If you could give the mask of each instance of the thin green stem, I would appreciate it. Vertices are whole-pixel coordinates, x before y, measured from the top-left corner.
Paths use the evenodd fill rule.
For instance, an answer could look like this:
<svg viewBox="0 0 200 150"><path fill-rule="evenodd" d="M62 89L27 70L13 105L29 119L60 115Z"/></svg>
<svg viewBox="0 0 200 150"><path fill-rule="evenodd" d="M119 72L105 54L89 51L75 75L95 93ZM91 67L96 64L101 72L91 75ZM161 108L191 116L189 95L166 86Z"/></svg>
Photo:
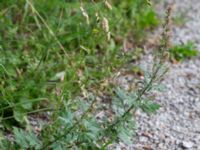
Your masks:
<svg viewBox="0 0 200 150"><path fill-rule="evenodd" d="M38 99L29 100L21 102L15 103L16 104L11 104L8 106L1 108L0 111L10 108L11 108L21 105L34 102L43 101L48 99L46 98L36 98Z"/></svg>
<svg viewBox="0 0 200 150"><path fill-rule="evenodd" d="M45 20L35 8L32 3L28 0L26 0L29 5L34 13L36 14L43 23L48 30L50 34L55 40L60 47L61 49L68 58L68 53L67 55L66 51L64 47L58 39L54 32L53 31L50 27Z"/></svg>
<svg viewBox="0 0 200 150"><path fill-rule="evenodd" d="M39 109L25 113L26 115L31 114L32 114L44 111L50 111L54 109L51 108L43 108ZM6 117L0 120L2 121L14 118L14 116L8 116L10 117Z"/></svg>
<svg viewBox="0 0 200 150"><path fill-rule="evenodd" d="M152 76L151 79L147 85L139 92L138 96L135 101L140 101L142 97L150 87L156 78L161 66L158 66ZM123 114L122 116L117 118L110 126L107 126L109 127L105 129L105 133L106 132L114 128L114 126L115 126L120 123L123 119L124 118L128 115L126 114L130 114L128 113L135 108L135 104L132 104Z"/></svg>

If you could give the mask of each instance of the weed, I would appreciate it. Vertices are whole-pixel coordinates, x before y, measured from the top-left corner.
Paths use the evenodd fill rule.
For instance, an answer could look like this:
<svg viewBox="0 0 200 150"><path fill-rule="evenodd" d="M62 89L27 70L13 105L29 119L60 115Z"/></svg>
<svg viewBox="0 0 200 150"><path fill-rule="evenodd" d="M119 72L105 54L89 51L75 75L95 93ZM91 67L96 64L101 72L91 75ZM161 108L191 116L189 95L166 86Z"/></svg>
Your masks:
<svg viewBox="0 0 200 150"><path fill-rule="evenodd" d="M131 2L122 2L118 3L112 2L112 11L107 8L109 3L107 2L105 7L104 3L90 3L84 2L81 6L79 2L65 2L54 0L49 4L42 0L36 1L25 0L14 2L9 0L2 2L1 7L2 12L0 22L1 20L1 48L0 59L1 83L0 90L2 101L0 108L8 107L10 108L1 110L1 115L4 117L12 117L18 121L23 122L26 117L26 112L35 109L40 109L42 102L31 102L35 99L40 98L45 98L50 105L62 97L69 99L78 95L87 88L95 85L104 78L111 75L112 71L128 61L128 57L122 57L123 54L120 49L120 43L115 42L113 38L107 43L111 33L114 38L117 35L124 36L120 33L127 33L132 26L138 24L134 31L138 30L137 32L148 26L155 25L154 22L145 21L140 20L140 15L148 14L154 10L145 9L148 7L139 1ZM94 14L98 12L100 21L104 24L103 29L98 23ZM61 80L56 76L61 72L63 73ZM90 19L90 23L84 21L84 16ZM133 25L129 20L135 20ZM139 8L145 7L141 12ZM102 29L107 34L106 37ZM20 105L15 106L16 102ZM59 88L60 94L57 91ZM125 18L122 20L118 18ZM125 24L129 26L122 26ZM82 9L79 9L80 5ZM138 22L143 22L142 24Z"/></svg>
<svg viewBox="0 0 200 150"><path fill-rule="evenodd" d="M121 39L129 37L134 40L135 45L140 45L145 39L145 32L150 29L154 28L159 22L154 11L146 2L150 3L150 1L143 0L129 1L104 1L100 2L90 1L81 2L73 1L53 0L49 2L42 0L33 1L29 0L24 0L16 1L8 0L2 2L0 8L0 88L1 105L0 103L1 127L2 131L8 130L12 132L14 137L13 141L2 137L0 145L2 149L6 147L8 149L54 149L95 149L106 148L109 144L114 142L119 139L124 139L128 142L133 132L133 118L131 117L134 110L140 108L147 112L153 112L160 107L143 95L154 87L154 83L165 73L165 69L156 63L151 73L146 74L142 86L132 93L128 93L121 89L117 88L112 92L108 93L114 97L110 107L104 105L98 102L98 95L94 92L99 90L102 82L124 64L130 61L130 57L131 51L125 53L122 49L122 42L117 40L117 36ZM34 113L38 114L42 111L51 111L50 122L41 125L41 131L39 134L34 132L35 130L28 126L29 122L28 115ZM95 116L104 109L109 113L99 120ZM134 55L131 59L136 59Z"/></svg>
<svg viewBox="0 0 200 150"><path fill-rule="evenodd" d="M173 22L174 24L179 26L183 26L188 20L185 16L186 16L186 12L181 12L177 14L175 15L177 16L173 16Z"/></svg>
<svg viewBox="0 0 200 150"><path fill-rule="evenodd" d="M188 42L188 43L180 45L176 45L171 48L170 47L170 51L172 59L174 59L178 61L185 61L183 60L188 59L196 56L200 53L199 52L196 48L195 44L192 42Z"/></svg>

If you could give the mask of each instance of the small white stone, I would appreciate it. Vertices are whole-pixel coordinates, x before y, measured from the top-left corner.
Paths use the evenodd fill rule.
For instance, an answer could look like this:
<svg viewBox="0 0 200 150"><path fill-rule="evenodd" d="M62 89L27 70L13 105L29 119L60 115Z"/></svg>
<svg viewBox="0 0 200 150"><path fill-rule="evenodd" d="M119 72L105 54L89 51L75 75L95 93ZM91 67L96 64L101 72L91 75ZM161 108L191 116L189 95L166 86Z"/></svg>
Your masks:
<svg viewBox="0 0 200 150"><path fill-rule="evenodd" d="M140 137L139 138L140 142L147 142L148 140L148 138L143 136L142 136Z"/></svg>
<svg viewBox="0 0 200 150"><path fill-rule="evenodd" d="M182 147L188 149L193 147L194 143L193 143L189 141L184 141L180 144L182 144Z"/></svg>

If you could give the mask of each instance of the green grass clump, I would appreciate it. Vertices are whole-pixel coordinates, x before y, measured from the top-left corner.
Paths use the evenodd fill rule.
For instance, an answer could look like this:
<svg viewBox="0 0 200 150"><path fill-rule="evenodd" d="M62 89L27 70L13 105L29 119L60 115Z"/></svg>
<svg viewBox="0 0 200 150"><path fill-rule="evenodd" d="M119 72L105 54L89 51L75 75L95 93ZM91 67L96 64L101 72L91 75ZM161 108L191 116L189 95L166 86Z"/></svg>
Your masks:
<svg viewBox="0 0 200 150"><path fill-rule="evenodd" d="M183 60L191 58L196 56L200 53L199 52L196 48L195 44L191 42L188 42L188 43L180 45L176 45L171 48L170 47L170 51L172 58L173 59L174 59L178 61L183 61Z"/></svg>
<svg viewBox="0 0 200 150"><path fill-rule="evenodd" d="M78 1L52 0L48 2L45 0L6 0L1 2L0 9L0 118L2 135L7 130L12 132L15 138L14 142L3 139L0 140L1 148L14 149L26 149L30 148L35 149L43 149L49 146L53 149L80 148L85 149L97 149L99 145L105 147L110 143L103 137L106 136L105 127L110 123L108 118L99 126L97 120L90 113L94 108L93 103L95 96L88 96L88 92L98 91L103 80L111 75L124 64L137 56L131 51L137 46L141 45L145 40L145 32L156 27L160 23L153 9L147 5L146 0L110 1L111 7L106 6L104 1L97 2L85 1L82 4ZM43 111L50 111L52 114L50 124L41 125L42 129L39 135L33 132L29 124L28 116L31 114L38 114ZM123 48L123 41L127 38L134 41L134 45L129 52L124 53ZM127 124L121 124L110 136L112 143L118 136L118 129L123 129ZM132 103L126 104L120 104L121 99L117 99L117 105L124 107L125 118L130 115L129 111L125 111L127 106L131 107ZM143 107L147 110L153 105L144 103L136 106ZM120 133L120 138L126 138L127 130ZM138 97L133 95L126 95L129 99ZM76 115L81 112L87 112L87 115ZM103 107L100 104L97 110Z"/></svg>
<svg viewBox="0 0 200 150"><path fill-rule="evenodd" d="M46 100L50 103L56 103L55 108L62 97L65 99L71 99L78 95L84 90L92 86L96 86L102 79L111 75L113 71L127 61L131 57L126 57L121 50L122 43L115 41L115 37L119 36L123 39L132 30L132 37L139 41L145 36L142 31L155 26L158 22L155 14L153 10L145 4L145 1L135 1L119 2L113 1L112 6L112 10L108 10L105 6L103 2L96 3L88 2L82 4L90 19L90 24L88 25L81 11L79 2L66 2L58 0L53 0L47 3L45 0L31 1L24 1L26 0L16 1L9 0L1 2L0 31L0 46L1 50L0 57L0 69L1 73L0 78L0 89L1 101L0 108L2 108L1 114L3 118L12 116L18 121L24 121L25 114L30 111L43 107L40 101L35 101L35 99L41 98ZM105 16L109 22L111 38L108 42L105 33L101 27L101 20ZM99 19L98 21L94 13L99 13ZM59 78L63 78L62 82ZM59 95L57 91L61 91ZM19 105L15 106L16 102ZM60 73L62 76L58 76Z"/></svg>

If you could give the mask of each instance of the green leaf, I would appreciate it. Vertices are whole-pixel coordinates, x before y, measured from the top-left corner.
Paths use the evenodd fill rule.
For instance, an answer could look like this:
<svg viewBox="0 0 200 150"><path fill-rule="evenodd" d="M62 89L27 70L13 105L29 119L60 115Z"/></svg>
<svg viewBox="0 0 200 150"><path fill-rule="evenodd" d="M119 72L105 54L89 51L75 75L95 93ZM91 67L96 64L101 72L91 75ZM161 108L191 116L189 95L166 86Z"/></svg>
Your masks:
<svg viewBox="0 0 200 150"><path fill-rule="evenodd" d="M31 133L27 134L26 139L28 142L30 146L31 147L35 147L33 148L38 149L42 146L41 145L39 140L33 132L29 132Z"/></svg>
<svg viewBox="0 0 200 150"><path fill-rule="evenodd" d="M96 139L98 136L101 129L97 122L95 122L97 121L91 118L90 120L84 120L83 123L86 129L87 129L86 134L92 139Z"/></svg>
<svg viewBox="0 0 200 150"><path fill-rule="evenodd" d="M23 122L26 116L26 115L23 110L18 108L19 109L14 109L14 118L19 122Z"/></svg>
<svg viewBox="0 0 200 150"><path fill-rule="evenodd" d="M153 86L153 90L158 90L156 91L164 92L165 91L167 87L163 84L156 84L154 85Z"/></svg>
<svg viewBox="0 0 200 150"><path fill-rule="evenodd" d="M21 105L24 109L29 110L32 108L32 102L28 102L30 101L27 99L25 100L23 100ZM24 103L25 102L27 103Z"/></svg>
<svg viewBox="0 0 200 150"><path fill-rule="evenodd" d="M14 128L13 132L14 132L15 141L20 147L25 148L32 148L37 149L41 148L41 144L39 140L36 136L32 131L27 132L21 129L19 129L15 127Z"/></svg>
<svg viewBox="0 0 200 150"><path fill-rule="evenodd" d="M120 132L118 134L119 139L123 141L123 142L127 144L131 144L132 142L131 137L132 139L132 134L129 134L132 132L130 132L126 129L125 128L121 128Z"/></svg>
<svg viewBox="0 0 200 150"><path fill-rule="evenodd" d="M149 113L153 113L159 109L160 107L160 105L151 101L147 100L142 100L140 106L140 107L144 112Z"/></svg>
<svg viewBox="0 0 200 150"><path fill-rule="evenodd" d="M28 142L27 142L25 138L26 134L23 133L25 132L21 132L23 131L19 129L14 127L14 130L13 130L15 138L15 142L23 148L29 148Z"/></svg>

